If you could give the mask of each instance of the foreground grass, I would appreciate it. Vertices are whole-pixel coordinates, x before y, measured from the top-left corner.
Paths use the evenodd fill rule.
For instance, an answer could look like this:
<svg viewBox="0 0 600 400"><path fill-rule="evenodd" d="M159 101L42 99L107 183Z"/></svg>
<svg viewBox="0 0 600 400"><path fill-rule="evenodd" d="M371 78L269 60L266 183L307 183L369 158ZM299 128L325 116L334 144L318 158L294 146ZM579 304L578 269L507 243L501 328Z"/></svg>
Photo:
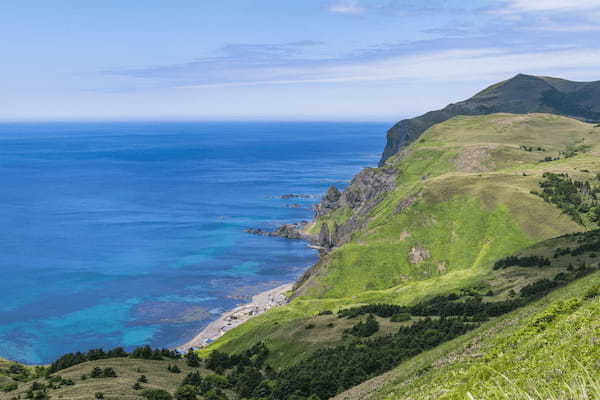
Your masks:
<svg viewBox="0 0 600 400"><path fill-rule="evenodd" d="M600 379L600 347L597 342L600 335L600 297L586 298L586 294L595 288L596 292L600 281L600 273L595 273L551 294L538 302L510 314L487 323L475 331L400 365L397 369L367 382L340 395L337 399L475 399L479 400L536 399L586 400L597 399Z"/></svg>
<svg viewBox="0 0 600 400"><path fill-rule="evenodd" d="M187 366L183 360L169 360L161 361L124 358L118 358L86 362L60 371L56 374L73 381L75 385L64 385L48 392L52 399L93 399L96 392L103 392L105 399L139 399L143 389L163 389L173 393L180 384L186 374L194 369ZM45 382L44 378L25 382L18 382L18 389L8 392L0 391L0 398L9 400L16 398L25 399L27 390L32 386L33 382ZM105 368L113 368L118 375L114 378L92 378L88 376L94 367ZM141 383L142 389L136 390L132 387L142 375L146 376L148 383ZM172 373L167 370L168 365L177 365L182 373Z"/></svg>
<svg viewBox="0 0 600 400"><path fill-rule="evenodd" d="M531 392L518 386L508 377L503 374L496 371L497 375L494 379L499 382L497 385L497 392L494 396L502 400L591 400L600 398L600 379L598 376L597 371L580 366L577 371L578 375L575 379L563 381L560 385L554 385L544 381L531 380L527 386L535 388ZM467 393L467 398L471 400L480 400L470 393Z"/></svg>

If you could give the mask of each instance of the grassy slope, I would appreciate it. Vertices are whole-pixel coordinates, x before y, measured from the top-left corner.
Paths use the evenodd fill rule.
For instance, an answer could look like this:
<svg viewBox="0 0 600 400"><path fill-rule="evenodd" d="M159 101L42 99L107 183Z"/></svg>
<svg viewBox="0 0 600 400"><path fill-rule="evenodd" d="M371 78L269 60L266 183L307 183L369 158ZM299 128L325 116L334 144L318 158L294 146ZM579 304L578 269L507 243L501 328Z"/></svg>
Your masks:
<svg viewBox="0 0 600 400"><path fill-rule="evenodd" d="M339 341L331 331L321 333L300 328L314 320L316 313L327 309L335 310L353 304L380 302L405 304L491 279L490 265L495 260L543 240L584 229L554 207L528 192L537 188L543 172L567 172L578 179L592 179L600 169L600 128L568 118L542 114L521 116L505 114L476 117L458 117L432 128L399 156L389 160L387 165L398 170L398 185L374 211L367 229L355 235L351 242L333 251L315 268L313 274L297 293L301 294L288 306L272 310L231 331L209 348L237 352L256 341L265 341L274 351L270 361L276 366L288 365L316 348ZM568 148L582 143L591 146L586 153L565 160L543 163L537 161L547 156L555 157ZM410 263L409 254L414 248L428 255L422 262ZM416 204L397 213L398 204L412 196L417 199ZM528 152L521 149L520 145L544 147L545 152Z"/></svg>
<svg viewBox="0 0 600 400"><path fill-rule="evenodd" d="M72 379L76 384L72 386L64 386L58 389L50 390L49 393L52 398L79 399L92 399L96 392L101 392L109 399L140 399L141 390L136 392L132 387L142 374L148 378L148 384L142 384L144 389L164 389L174 393L187 373L193 370L182 360L159 361L134 359L125 359L110 359L83 363L58 372L56 375L60 375L65 379ZM88 375L94 367L106 368L111 367L116 371L118 378L81 379L82 375ZM0 392L0 399L9 399L18 396L25 399L25 393L31 386L32 382L20 383L17 390L6 393ZM176 365L181 369L181 373L177 374L167 372L168 364ZM46 382L40 378L39 382Z"/></svg>
<svg viewBox="0 0 600 400"><path fill-rule="evenodd" d="M539 301L507 315L490 321L478 329L404 363L394 370L356 387L336 397L341 400L364 399L469 399L469 394L475 399L594 399L600 397L600 346L597 341L600 336L600 297L585 300L585 294L593 287L600 288L600 271L556 291ZM569 246L573 238L553 239L528 251L527 255L543 255L551 257L553 248ZM557 262L563 266L576 261L568 257ZM586 263L594 260L587 258Z"/></svg>

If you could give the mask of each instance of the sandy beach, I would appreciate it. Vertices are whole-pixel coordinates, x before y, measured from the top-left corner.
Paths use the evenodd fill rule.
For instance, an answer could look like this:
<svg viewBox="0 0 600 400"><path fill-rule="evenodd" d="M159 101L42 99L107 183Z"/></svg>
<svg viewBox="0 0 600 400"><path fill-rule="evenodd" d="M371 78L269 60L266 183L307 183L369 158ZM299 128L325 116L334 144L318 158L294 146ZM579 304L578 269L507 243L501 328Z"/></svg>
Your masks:
<svg viewBox="0 0 600 400"><path fill-rule="evenodd" d="M191 348L200 348L205 346L220 337L228 331L238 326L248 320L272 308L286 304L287 300L285 293L292 289L294 283L289 283L255 295L250 303L242 305L224 313L216 320L210 324L191 340L183 345L177 347L178 350L186 352Z"/></svg>

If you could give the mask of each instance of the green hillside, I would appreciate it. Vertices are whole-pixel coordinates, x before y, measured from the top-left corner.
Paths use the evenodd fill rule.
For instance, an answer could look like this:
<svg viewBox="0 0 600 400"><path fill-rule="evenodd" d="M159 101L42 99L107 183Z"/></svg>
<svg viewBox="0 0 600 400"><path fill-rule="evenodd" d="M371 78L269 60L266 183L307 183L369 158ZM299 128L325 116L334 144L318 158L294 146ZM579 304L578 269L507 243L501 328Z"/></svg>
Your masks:
<svg viewBox="0 0 600 400"><path fill-rule="evenodd" d="M330 251L304 278L296 290L294 300L287 306L273 310L252 320L221 338L209 350L240 351L250 344L264 340L273 350L271 360L274 366L290 365L317 348L338 343L340 336L329 330L308 332L302 328L323 310L336 310L353 304L374 303L410 304L425 298L489 281L493 261L534 244L566 233L586 230L597 225L585 216L585 225L577 222L556 205L531 192L539 191L546 172L567 173L572 179L597 183L596 172L600 171L599 151L600 129L577 120L545 114L525 115L498 114L488 116L458 117L432 128L399 156L388 161L386 168L395 170L397 184L367 216L368 223L352 234L352 240ZM352 214L342 207L316 221L317 225L335 219L339 225L345 222L338 216ZM530 147L542 147L543 151L529 151ZM561 159L542 163L546 157Z"/></svg>
<svg viewBox="0 0 600 400"><path fill-rule="evenodd" d="M596 273L548 295L537 302L514 312L486 323L482 327L440 347L420 355L389 372L339 395L335 399L435 399L544 400L565 399L575 400L600 398L600 347L597 342L600 332L600 273ZM551 240L535 247L526 253L553 257L557 248L573 247L573 243L585 236L570 237ZM557 263L572 264L574 260L568 256Z"/></svg>

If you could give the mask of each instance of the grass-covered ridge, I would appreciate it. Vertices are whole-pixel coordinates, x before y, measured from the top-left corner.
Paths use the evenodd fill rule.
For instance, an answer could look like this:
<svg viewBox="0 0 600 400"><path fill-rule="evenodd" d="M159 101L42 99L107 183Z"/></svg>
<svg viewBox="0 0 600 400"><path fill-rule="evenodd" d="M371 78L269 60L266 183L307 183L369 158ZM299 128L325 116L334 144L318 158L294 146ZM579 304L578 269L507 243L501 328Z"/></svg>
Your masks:
<svg viewBox="0 0 600 400"><path fill-rule="evenodd" d="M553 292L535 303L502 317L489 321L480 328L402 364L394 370L339 395L336 399L437 399L542 400L551 399L588 400L600 398L600 347L597 342L600 332L600 273L597 272ZM574 256L578 251L563 254L556 249L567 248L573 250L582 246L578 242L589 234L579 235L550 240L526 251L523 255L548 257L554 265L568 266L583 261ZM596 252L588 250L585 262L596 263ZM594 241L598 243L598 233L594 233Z"/></svg>
<svg viewBox="0 0 600 400"><path fill-rule="evenodd" d="M565 171L581 180L594 179L595 175L581 170L600 170L597 158L600 141L600 129L573 119L543 114L525 115L496 114L482 117L458 117L430 129L415 143L398 156L388 161L388 166L397 169L398 186L373 210L369 226L354 234L354 240L331 253L327 264L300 291L311 297L343 297L369 290L386 289L414 279L426 279L455 269L476 268L487 265L496 259L533 243L565 233L584 229L555 206L544 201L530 192L537 189L545 171ZM544 147L545 153L559 155L573 143L586 143L586 152L553 162L540 163L541 153L524 150L523 147Z"/></svg>
<svg viewBox="0 0 600 400"><path fill-rule="evenodd" d="M387 163L386 168L395 168L397 175L397 185L371 213L367 226L354 234L352 240L323 257L297 291L291 304L268 312L227 333L207 350L239 351L259 341L265 341L273 350L270 357L275 367L289 365L319 348L339 343L339 332L349 326L324 329L305 330L303 326L312 322L320 311L340 309L355 304L383 303L408 304L461 288L480 284L493 285L495 277L491 267L496 260L547 239L587 229L532 191L540 191L544 173L566 173L575 180L594 180L600 169L600 128L569 118L544 114L520 115L497 114L477 117L457 117L430 129L421 138ZM574 143L586 145L585 150L566 158L559 156ZM552 162L540 162L547 154L560 159ZM540 147L545 151L529 151Z"/></svg>

